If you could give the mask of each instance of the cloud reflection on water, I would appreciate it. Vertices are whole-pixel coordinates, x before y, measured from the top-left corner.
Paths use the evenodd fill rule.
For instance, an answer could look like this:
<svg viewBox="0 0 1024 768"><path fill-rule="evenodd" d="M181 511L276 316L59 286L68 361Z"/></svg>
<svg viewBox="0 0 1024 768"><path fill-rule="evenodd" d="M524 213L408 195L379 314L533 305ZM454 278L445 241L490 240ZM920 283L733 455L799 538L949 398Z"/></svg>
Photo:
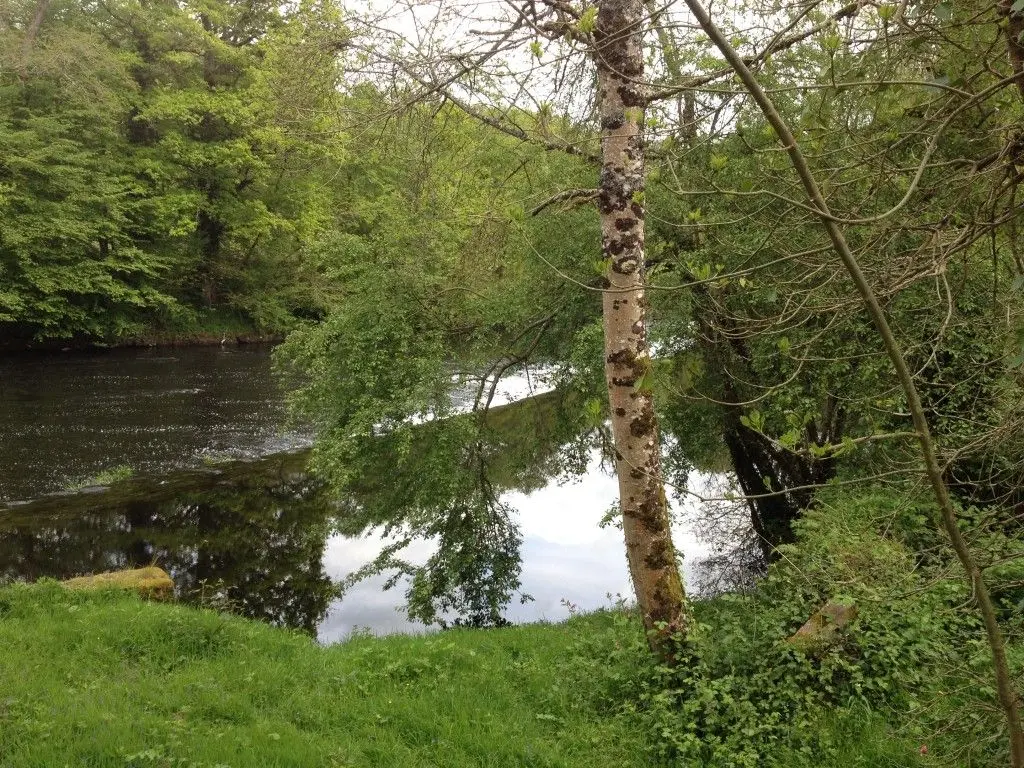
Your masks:
<svg viewBox="0 0 1024 768"><path fill-rule="evenodd" d="M600 527L600 521L618 493L616 478L602 471L596 450L585 475L576 481L562 484L554 481L532 494L508 493L503 498L518 510L523 534L522 590L535 599L524 604L514 601L505 614L512 622L559 621L570 614L564 600L584 611L607 607L616 595L632 597L621 530L614 526ZM425 631L422 625L408 621L401 609L404 602L404 585L384 592L385 575L366 580L349 590L344 600L333 604L319 627L319 638L324 644L342 640L356 628L366 628L376 634ZM336 536L329 538L324 555L324 567L330 577L340 579L360 565L373 559L383 545L378 537L352 539ZM684 513L683 520L674 526L674 543L684 556L684 577L691 579L695 562L709 554L708 546L696 539ZM431 542L415 542L405 553L409 560L423 563L432 551ZM695 473L690 482L703 484L704 478Z"/></svg>

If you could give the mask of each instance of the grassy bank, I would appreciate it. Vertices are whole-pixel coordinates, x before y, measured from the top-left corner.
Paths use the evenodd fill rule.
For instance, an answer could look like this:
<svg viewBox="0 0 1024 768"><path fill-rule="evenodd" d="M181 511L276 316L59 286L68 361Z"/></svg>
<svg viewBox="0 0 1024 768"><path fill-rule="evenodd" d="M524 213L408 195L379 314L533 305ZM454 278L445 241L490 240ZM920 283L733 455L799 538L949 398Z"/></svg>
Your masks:
<svg viewBox="0 0 1024 768"><path fill-rule="evenodd" d="M142 601L126 594L69 592L54 583L0 588L0 766L185 766L192 768L222 766L436 766L585 766L589 768L653 765L660 734L646 716L643 685L628 692L629 707L606 692L614 688L628 689L638 678L635 623L619 614L599 613L556 625L535 625L492 630L461 630L421 637L356 638L336 646L322 648L306 637L215 612ZM884 716L861 710L822 713L812 749L776 748L768 766L905 766L933 764L919 757L913 737L890 732Z"/></svg>
<svg viewBox="0 0 1024 768"><path fill-rule="evenodd" d="M376 766L640 766L638 738L621 723L596 716L558 676L580 626L530 626L494 631L459 631L424 637L357 638L336 647L318 648L309 638L214 612L147 602L116 593L71 593L54 584L0 589L0 765L6 766Z"/></svg>
<svg viewBox="0 0 1024 768"><path fill-rule="evenodd" d="M753 591L695 602L691 637L676 665L659 667L647 650L637 619L625 611L602 611L558 624L447 632L419 637L355 638L333 647L319 647L308 637L215 612L106 592L68 592L55 582L0 587L0 768L75 766L215 768L219 766L506 767L704 766L714 768L990 768L1008 765L1005 730L989 681L991 664L980 623L969 609L969 587L945 566L924 571L901 540L875 531L893 518L876 514L889 503L884 495L841 498L806 513L799 527L800 547L790 547ZM796 649L788 639L837 588L860 609L856 620L814 651ZM1014 675L1024 675L1024 648L1013 634L1009 658ZM1015 597L1004 604L1008 630L1018 628Z"/></svg>
<svg viewBox="0 0 1024 768"><path fill-rule="evenodd" d="M857 707L815 709L813 721L782 728L756 757L727 745L710 761L666 755L665 743L691 732L706 740L718 738L712 722L694 731L695 719L724 717L748 695L763 699L762 682L741 676L730 683L726 676L700 694L700 709L667 716L657 699L664 694L645 665L635 621L622 613L598 612L562 624L448 632L420 637L359 637L325 649L307 637L210 610L150 602L119 592L71 592L53 583L0 588L0 767L88 766L205 768L263 766L449 767L714 765L810 768L987 765L984 761L959 762L951 752L920 754L921 732L902 714ZM740 745L757 740L763 714L733 729ZM708 617L724 607L705 603Z"/></svg>

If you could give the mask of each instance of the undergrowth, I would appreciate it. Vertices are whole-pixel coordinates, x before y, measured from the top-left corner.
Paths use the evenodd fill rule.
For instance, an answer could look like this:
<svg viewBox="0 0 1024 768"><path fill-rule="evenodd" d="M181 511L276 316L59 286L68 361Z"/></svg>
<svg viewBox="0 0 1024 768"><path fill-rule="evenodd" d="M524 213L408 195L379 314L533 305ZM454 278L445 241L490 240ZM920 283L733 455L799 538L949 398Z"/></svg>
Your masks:
<svg viewBox="0 0 1024 768"><path fill-rule="evenodd" d="M69 592L53 582L0 588L0 766L222 767L226 766L584 766L588 768L653 765L812 768L1006 765L1004 743L984 639L959 576L918 537L921 508L876 497L834 497L824 501L801 522L798 545L787 549L754 592L695 603L693 633L672 665L653 662L636 616L621 606L557 624L453 631L418 637L358 637L324 649L304 636L209 610L146 602L118 592ZM828 600L855 603L860 616L822 649L804 653L786 641L814 610ZM1015 620L1017 594L1010 589L1002 602L1007 622Z"/></svg>
<svg viewBox="0 0 1024 768"><path fill-rule="evenodd" d="M910 536L919 536L927 504L894 504L888 496L827 496L798 523L798 544L784 548L780 560L752 593L726 595L694 605L695 625L673 664L655 664L635 623L626 614L613 614L578 639L572 675L585 683L592 707L609 717L628 720L656 737L649 742L652 760L680 765L733 767L778 766L1004 766L1007 762L1002 725L991 682L991 668L983 629L970 607L969 594L957 571L938 559L924 568L917 550L906 545ZM860 616L823 648L804 653L786 640L828 600L857 605Z"/></svg>

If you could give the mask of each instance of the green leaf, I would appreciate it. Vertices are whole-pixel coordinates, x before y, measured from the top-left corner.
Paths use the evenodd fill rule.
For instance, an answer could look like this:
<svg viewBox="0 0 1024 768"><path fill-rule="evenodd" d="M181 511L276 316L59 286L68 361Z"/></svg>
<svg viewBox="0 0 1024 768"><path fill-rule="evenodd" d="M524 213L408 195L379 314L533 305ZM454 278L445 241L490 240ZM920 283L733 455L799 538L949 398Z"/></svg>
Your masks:
<svg viewBox="0 0 1024 768"><path fill-rule="evenodd" d="M779 443L784 447L791 450L797 446L800 440L801 435L799 431L795 429L791 429L779 437Z"/></svg>
<svg viewBox="0 0 1024 768"><path fill-rule="evenodd" d="M765 423L763 414L756 410L752 410L749 414L741 415L740 420L741 424L755 431L762 432Z"/></svg>
<svg viewBox="0 0 1024 768"><path fill-rule="evenodd" d="M587 400L584 406L584 413L587 423L595 426L603 423L603 401L597 398L592 398Z"/></svg>
<svg viewBox="0 0 1024 768"><path fill-rule="evenodd" d="M820 43L823 50L827 52L836 52L841 47L842 39L836 32L821 36Z"/></svg>
<svg viewBox="0 0 1024 768"><path fill-rule="evenodd" d="M653 391L652 370L648 369L638 378L634 384L634 389L638 392L648 393Z"/></svg>
<svg viewBox="0 0 1024 768"><path fill-rule="evenodd" d="M593 32L596 27L597 15L597 7L593 5L585 10L581 16L577 24L577 28L582 32L588 34Z"/></svg>

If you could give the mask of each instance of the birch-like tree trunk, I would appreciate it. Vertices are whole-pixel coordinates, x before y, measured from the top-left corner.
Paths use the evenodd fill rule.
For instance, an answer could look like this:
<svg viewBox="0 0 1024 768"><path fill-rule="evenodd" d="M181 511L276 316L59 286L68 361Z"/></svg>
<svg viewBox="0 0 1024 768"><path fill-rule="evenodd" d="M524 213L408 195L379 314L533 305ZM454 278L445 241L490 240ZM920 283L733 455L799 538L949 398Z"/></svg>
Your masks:
<svg viewBox="0 0 1024 768"><path fill-rule="evenodd" d="M598 206L601 222L603 255L608 265L607 284L603 299L605 364L622 515L629 569L652 649L663 654L670 653L668 637L686 632L688 621L684 590L671 537L669 512L662 478L658 429L648 384L651 361L647 338L646 313L647 302L644 291L644 167L643 126L645 101L642 32L644 24L642 0L604 0L600 5L594 37L594 55L598 76L597 101L601 117L602 161Z"/></svg>

